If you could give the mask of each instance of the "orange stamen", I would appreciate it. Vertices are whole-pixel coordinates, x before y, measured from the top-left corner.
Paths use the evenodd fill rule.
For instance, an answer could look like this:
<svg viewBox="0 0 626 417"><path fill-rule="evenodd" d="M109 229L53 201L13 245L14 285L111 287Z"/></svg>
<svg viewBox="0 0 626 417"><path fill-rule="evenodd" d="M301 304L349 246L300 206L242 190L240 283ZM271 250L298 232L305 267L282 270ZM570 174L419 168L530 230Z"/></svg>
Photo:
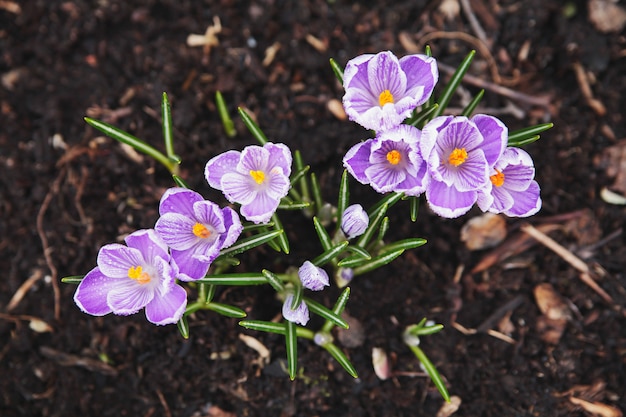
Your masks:
<svg viewBox="0 0 626 417"><path fill-rule="evenodd" d="M379 104L382 108L385 104L391 103L394 103L394 98L392 93L387 89L380 93L379 98Z"/></svg>
<svg viewBox="0 0 626 417"><path fill-rule="evenodd" d="M259 170L250 170L249 174L257 184L261 184L263 183L265 178L265 174L263 171Z"/></svg>
<svg viewBox="0 0 626 417"><path fill-rule="evenodd" d="M463 164L466 160L468 156L467 152L466 152L465 148L455 148L451 153L449 156L448 161L451 165L456 166Z"/></svg>
<svg viewBox="0 0 626 417"><path fill-rule="evenodd" d="M496 174L490 176L490 180L494 186L499 187L503 185L504 184L505 176L501 171L497 170L496 169Z"/></svg>
<svg viewBox="0 0 626 417"><path fill-rule="evenodd" d="M140 284L144 284L148 283L152 280L151 279L150 275L146 272L143 271L142 266L138 266L134 267L130 267L127 274L129 278L135 280Z"/></svg>
<svg viewBox="0 0 626 417"><path fill-rule="evenodd" d="M397 150L392 150L387 153L386 158L390 164L395 165L396 165L401 162L402 156Z"/></svg>
<svg viewBox="0 0 626 417"><path fill-rule="evenodd" d="M211 232L207 229L207 227L200 223L195 223L192 229L194 235L201 238L205 239L211 236Z"/></svg>

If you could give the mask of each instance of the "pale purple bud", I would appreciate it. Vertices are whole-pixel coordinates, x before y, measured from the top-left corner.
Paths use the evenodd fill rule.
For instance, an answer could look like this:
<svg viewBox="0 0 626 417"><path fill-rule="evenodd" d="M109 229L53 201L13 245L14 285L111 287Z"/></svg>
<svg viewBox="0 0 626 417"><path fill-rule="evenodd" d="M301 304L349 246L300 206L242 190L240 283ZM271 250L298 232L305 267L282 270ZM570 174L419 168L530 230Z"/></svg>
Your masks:
<svg viewBox="0 0 626 417"><path fill-rule="evenodd" d="M324 287L329 285L329 279L328 275L325 270L316 266L309 261L305 261L303 265L299 269L298 274L301 282L304 287L313 291L321 291Z"/></svg>
<svg viewBox="0 0 626 417"><path fill-rule="evenodd" d="M345 235L350 239L362 235L366 230L369 224L369 218L363 207L359 204L355 204L346 208L342 216L341 228Z"/></svg>
<svg viewBox="0 0 626 417"><path fill-rule="evenodd" d="M309 311L306 303L302 302L300 304L295 310L291 310L291 305L293 301L293 294L289 294L286 298L283 305L282 309L282 313L285 319L291 322L298 323L304 327L309 320Z"/></svg>

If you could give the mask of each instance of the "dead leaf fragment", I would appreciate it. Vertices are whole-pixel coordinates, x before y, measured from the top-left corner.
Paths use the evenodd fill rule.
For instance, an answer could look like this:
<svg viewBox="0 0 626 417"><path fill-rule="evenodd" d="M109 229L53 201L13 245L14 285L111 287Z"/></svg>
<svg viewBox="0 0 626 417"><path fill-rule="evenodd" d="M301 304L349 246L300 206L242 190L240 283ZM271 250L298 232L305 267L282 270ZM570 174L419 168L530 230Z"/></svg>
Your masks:
<svg viewBox="0 0 626 417"><path fill-rule="evenodd" d="M575 397L570 397L569 401L570 400L573 404L581 406L584 410L595 415L603 417L622 417L623 413L618 409L614 407L602 403L596 402L591 402Z"/></svg>
<svg viewBox="0 0 626 417"><path fill-rule="evenodd" d="M554 320L558 320L562 319L569 320L571 317L571 311L561 296L550 283L543 283L538 285L534 289L534 294L537 305L541 312L548 318Z"/></svg>
<svg viewBox="0 0 626 417"><path fill-rule="evenodd" d="M505 239L507 234L506 226L506 222L502 216L491 213L486 213L482 215L471 219L462 227L461 232L460 239L465 242L466 246L469 250L480 250L495 247Z"/></svg>
<svg viewBox="0 0 626 417"><path fill-rule="evenodd" d="M459 408L462 402L460 396L452 395L449 402L444 402L441 408L437 411L436 417L448 417L456 412Z"/></svg>
<svg viewBox="0 0 626 417"><path fill-rule="evenodd" d="M384 380L388 379L391 375L391 369L388 357L386 353L382 348L374 347L372 350L372 363L375 373L379 379Z"/></svg>
<svg viewBox="0 0 626 417"><path fill-rule="evenodd" d="M626 25L626 10L615 3L617 1L607 0L590 0L588 3L589 15L589 19L596 29L604 33L621 31Z"/></svg>
<svg viewBox="0 0 626 417"><path fill-rule="evenodd" d="M270 352L268 348L264 345L257 339L251 336L243 334L239 334L239 338L249 347L255 350L259 354L259 358L257 359L256 363L262 368L270 362Z"/></svg>
<svg viewBox="0 0 626 417"><path fill-rule="evenodd" d="M327 107L330 112L339 120L345 121L348 118L342 103L340 100L333 98L334 99L330 99L327 103Z"/></svg>

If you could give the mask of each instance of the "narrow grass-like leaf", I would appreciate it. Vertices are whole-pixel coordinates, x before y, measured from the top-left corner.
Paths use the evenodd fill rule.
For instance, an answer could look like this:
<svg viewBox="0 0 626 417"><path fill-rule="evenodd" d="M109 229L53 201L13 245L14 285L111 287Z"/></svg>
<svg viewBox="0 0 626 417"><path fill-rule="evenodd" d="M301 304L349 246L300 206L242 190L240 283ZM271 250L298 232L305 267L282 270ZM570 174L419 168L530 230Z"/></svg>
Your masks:
<svg viewBox="0 0 626 417"><path fill-rule="evenodd" d="M540 135L536 135L519 141L516 141L513 145L509 145L509 146L516 147L520 147L534 142L540 139Z"/></svg>
<svg viewBox="0 0 626 417"><path fill-rule="evenodd" d="M539 138L539 134L553 127L553 123L547 123L543 124L540 124L525 128L514 131L509 133L508 142L508 146L520 146L524 144L531 143Z"/></svg>
<svg viewBox="0 0 626 417"><path fill-rule="evenodd" d="M243 318L247 316L244 310L237 307L225 304L212 302L207 304L206 305L206 309L213 311L220 314L224 316L235 318Z"/></svg>
<svg viewBox="0 0 626 417"><path fill-rule="evenodd" d="M348 206L349 202L349 187L348 174L347 170L344 170L341 178L338 196L337 209L337 218L336 225L337 223L337 228L341 227L343 213Z"/></svg>
<svg viewBox="0 0 626 417"><path fill-rule="evenodd" d="M303 299L303 286L301 285L295 285L293 295L291 306L290 305L291 310L296 310L300 305Z"/></svg>
<svg viewBox="0 0 626 417"><path fill-rule="evenodd" d="M268 281L262 273L232 273L228 274L222 274L210 275L195 281L195 282L214 285L231 286L241 286L262 285L267 284Z"/></svg>
<svg viewBox="0 0 626 417"><path fill-rule="evenodd" d="M368 251L363 248L353 245L351 245L346 248L346 250L362 258L367 260L371 259L371 255Z"/></svg>
<svg viewBox="0 0 626 417"><path fill-rule="evenodd" d="M336 61L332 58L330 58L330 64L333 71L339 83L343 85L343 70Z"/></svg>
<svg viewBox="0 0 626 417"><path fill-rule="evenodd" d="M286 353L287 357L288 367L289 376L292 381L295 379L297 372L297 338L296 327L295 323L289 321L285 321L285 331Z"/></svg>
<svg viewBox="0 0 626 417"><path fill-rule="evenodd" d="M448 105L452 97L470 66L475 54L475 50L472 50L459 65L441 94L437 102L439 106L433 114L433 118L441 115Z"/></svg>
<svg viewBox="0 0 626 417"><path fill-rule="evenodd" d="M322 247L325 251L330 250L332 246L332 240L324 227L319 221L317 217L314 217L313 220L314 226Z"/></svg>
<svg viewBox="0 0 626 417"><path fill-rule="evenodd" d="M422 238L408 238L406 239L400 240L384 246L379 249L379 254L383 254L400 250L407 250L416 248L422 246L427 243L427 240Z"/></svg>
<svg viewBox="0 0 626 417"><path fill-rule="evenodd" d="M247 329L258 331L262 331L268 333L272 333L284 335L285 333L285 328L284 324L280 323L271 322L258 320L244 320L239 322L239 325ZM296 326L296 332L298 337L313 340L314 336L314 332L304 327Z"/></svg>
<svg viewBox="0 0 626 417"><path fill-rule="evenodd" d="M409 346L417 358L422 364L426 372L429 376L437 388L444 399L448 402L450 402L450 396L444 382L436 368L422 350L422 349L417 346Z"/></svg>
<svg viewBox="0 0 626 417"><path fill-rule="evenodd" d="M285 286L282 281L277 275L272 272L268 270L264 269L263 271L262 269L262 274L265 278L268 283L275 289L275 291L282 293L285 289Z"/></svg>
<svg viewBox="0 0 626 417"><path fill-rule="evenodd" d="M420 112L416 114L408 120L407 120L406 124L416 127L421 128L426 121L428 121L438 108L440 106L436 103L430 105L425 104ZM432 97L428 100L432 100Z"/></svg>
<svg viewBox="0 0 626 417"><path fill-rule="evenodd" d="M277 236L276 241L280 246L280 247L285 254L289 254L290 248L286 233L284 233L284 229L278 216L275 212L272 216L272 221L274 224L275 231L283 232Z"/></svg>
<svg viewBox="0 0 626 417"><path fill-rule="evenodd" d="M309 298L305 297L304 299L310 311L320 316L325 319L330 321L341 328L348 329L349 327L348 323L341 317L335 313L331 310L319 303Z"/></svg>
<svg viewBox="0 0 626 417"><path fill-rule="evenodd" d="M464 109L461 114L461 116L470 117L482 99L484 95L485 91L484 89L481 89L477 95L468 104Z"/></svg>
<svg viewBox="0 0 626 417"><path fill-rule="evenodd" d="M186 188L189 189L189 188L188 184L179 176L174 174L172 176L173 180L178 187Z"/></svg>
<svg viewBox="0 0 626 417"><path fill-rule="evenodd" d="M386 210L391 207L403 198L405 194L397 192L388 194L371 207L368 211L368 215L371 219L384 205Z"/></svg>
<svg viewBox="0 0 626 417"><path fill-rule="evenodd" d="M419 198L413 196L409 198L410 210L410 217L412 222L416 222L419 210Z"/></svg>
<svg viewBox="0 0 626 417"><path fill-rule="evenodd" d="M342 292L335 303L332 310L337 316L341 316L344 310L350 295L350 287L346 287ZM326 320L322 327L321 332L329 333L335 325L333 321Z"/></svg>
<svg viewBox="0 0 626 417"><path fill-rule="evenodd" d="M305 177L305 175L309 172L310 168L311 167L307 165L298 170L291 176L290 181L291 186L302 185L302 181L306 186L306 181L303 181ZM306 188L307 192L306 196L304 192L302 194L303 198L309 197L308 196L308 185Z"/></svg>
<svg viewBox="0 0 626 417"><path fill-rule="evenodd" d="M423 326L417 325L412 325L407 328L406 332L417 337L421 336L425 336L435 334L443 330L444 326L441 324L437 324L430 326Z"/></svg>
<svg viewBox="0 0 626 417"><path fill-rule="evenodd" d="M174 147L172 115L171 110L170 103L167 94L164 92L162 96L161 108L162 118L162 128L165 146L167 157L171 160L175 161L180 165L180 160L179 156L175 154Z"/></svg>
<svg viewBox="0 0 626 417"><path fill-rule="evenodd" d="M270 221L270 222L264 224L244 223L242 233L260 229L263 230L263 229L267 230L268 227L273 227L274 223Z"/></svg>
<svg viewBox="0 0 626 417"><path fill-rule="evenodd" d="M222 249L217 259L225 257L231 257L238 254L242 253L253 248L261 245L283 234L285 232L282 230L275 230L262 233L239 240L238 242L228 248Z"/></svg>
<svg viewBox="0 0 626 417"><path fill-rule="evenodd" d="M216 105L218 112L220 118L225 132L228 137L232 138L236 136L236 130L234 126L234 122L230 116L223 96L220 91L217 91L215 97Z"/></svg>
<svg viewBox="0 0 626 417"><path fill-rule="evenodd" d="M73 276L63 277L61 280L61 282L67 284L71 284L78 285L84 279L84 275L76 275L78 276Z"/></svg>
<svg viewBox="0 0 626 417"><path fill-rule="evenodd" d="M311 184L312 197L315 204L315 212L318 214L322 207L323 201L321 195L321 189L317 177L313 172L310 176Z"/></svg>
<svg viewBox="0 0 626 417"><path fill-rule="evenodd" d="M374 235L377 231L381 221L382 221L388 208L389 207L385 204L378 210L373 213L370 217L369 225L363 234L359 238L356 245L363 248L367 246Z"/></svg>
<svg viewBox="0 0 626 417"><path fill-rule="evenodd" d="M367 262L371 260L371 255L369 258L365 258L359 255L353 255L355 256L350 256L343 259L338 262L337 266L345 268L354 268L362 265Z"/></svg>
<svg viewBox="0 0 626 417"><path fill-rule="evenodd" d="M378 268L385 265L389 263L402 254L405 250L397 250L397 251L386 253L382 255L376 257L365 263L364 264L353 269L354 276L360 275Z"/></svg>
<svg viewBox="0 0 626 417"><path fill-rule="evenodd" d="M382 242L389 228L389 218L390 217L386 216L382 219L379 229L377 239L378 242Z"/></svg>
<svg viewBox="0 0 626 417"><path fill-rule="evenodd" d="M122 143L129 145L138 151L143 153L151 157L163 165L173 174L177 173L178 167L178 163L142 140L122 130L107 123L87 117L83 118L88 124L110 137Z"/></svg>
<svg viewBox="0 0 626 417"><path fill-rule="evenodd" d="M311 261L316 266L320 267L331 261L344 251L349 244L347 240L335 245L318 256Z"/></svg>
<svg viewBox="0 0 626 417"><path fill-rule="evenodd" d="M278 209L285 210L299 210L309 208L312 204L313 203L305 202L291 202L293 203L285 204L279 204Z"/></svg>
<svg viewBox="0 0 626 417"><path fill-rule="evenodd" d="M245 125L261 146L262 146L269 141L261 129L251 117L243 108L239 107L238 111Z"/></svg>
<svg viewBox="0 0 626 417"><path fill-rule="evenodd" d="M354 367L342 350L333 343L328 343L324 345L323 344L323 348L327 350L333 357L353 378L358 378L358 375Z"/></svg>
<svg viewBox="0 0 626 417"><path fill-rule="evenodd" d="M190 331L187 318L184 314L177 323L177 326L181 335L184 339L188 339L190 335Z"/></svg>
<svg viewBox="0 0 626 417"><path fill-rule="evenodd" d="M303 162L301 153L298 149L294 153L294 165L296 166L297 174L291 176L291 184L293 185L297 184L299 186L300 192L304 201L311 201L311 197L310 193L307 179L305 175L310 170L310 166L306 165L306 167Z"/></svg>

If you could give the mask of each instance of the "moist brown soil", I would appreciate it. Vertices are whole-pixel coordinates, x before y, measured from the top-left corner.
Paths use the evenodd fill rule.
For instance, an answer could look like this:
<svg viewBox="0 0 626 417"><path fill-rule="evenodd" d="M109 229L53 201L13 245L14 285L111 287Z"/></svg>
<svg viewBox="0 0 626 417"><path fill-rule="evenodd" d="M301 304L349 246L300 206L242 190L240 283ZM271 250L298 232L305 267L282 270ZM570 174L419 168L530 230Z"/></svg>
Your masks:
<svg viewBox="0 0 626 417"><path fill-rule="evenodd" d="M604 417L626 410L626 344L624 207L602 201L599 191L614 184L601 161L604 151L626 136L626 42L623 33L601 33L590 23L586 1L471 1L476 19L486 33L487 46L476 43L476 32L463 12L445 16L438 1L397 1L385 6L339 1L81 1L42 1L0 2L0 272L0 416L434 416L444 402L400 338L404 327L427 317L445 325L443 333L423 339L422 347L443 375L451 394L462 402L455 416L589 416L589 403L597 406ZM194 190L223 203L223 197L205 184L202 168L209 158L228 149L239 149L255 141L238 119L235 139L226 138L215 108L214 93L221 90L235 118L237 105L249 109L270 139L300 150L319 177L327 200L332 201L336 193L343 153L368 133L351 122L339 120L327 109L327 102L343 94L328 64L331 56L341 65L360 53L390 50L404 56L426 40L441 63L455 67L471 49L479 50L469 74L487 84L483 109L515 108L517 114L497 114L513 129L551 120L556 126L527 148L534 158L544 203L541 213L531 219L506 219L513 240L522 224L553 225L549 235L592 268L594 278L611 299L606 299L581 281L579 271L542 244L533 244L477 273L470 273L491 251L469 251L458 237L461 226L474 214L455 220L438 219L424 205L415 224L408 220L406 203L392 208L389 238L425 237L429 243L405 254L392 264L354 280L347 311L362 327L364 338L357 346L341 345L360 375L355 381L330 356L311 343L299 343L299 376L292 383L284 373L284 341L278 336L242 330L236 320L205 312L196 313L189 340L183 340L175 326L155 327L142 316L95 318L81 313L71 300L75 286L58 283L63 276L84 274L94 266L99 247L156 222L159 197L172 182L165 169L145 157L132 158L120 146L83 123L86 115L110 122L161 148L160 97L166 91L172 103L177 151L183 161L181 175ZM240 270L282 269L319 253L311 224L295 212L284 218L293 249L291 257L275 256L269 248L243 256ZM252 319L273 319L281 309L270 288L230 288L217 293L217 300L244 308ZM565 303L567 317L560 339L547 331L533 291L541 283L549 283ZM185 45L188 34L203 34L217 16L222 24L219 43L208 50ZM391 359L393 376L382 382L372 370L371 351L382 347ZM271 351L270 365L260 367L257 353L241 340L241 333L255 337ZM353 182L352 199L370 205L378 196ZM326 305L332 305L339 291L334 287L315 296ZM587 80L596 103L586 97L575 69ZM507 99L493 85L504 86L519 95ZM480 88L467 81L462 89L474 95ZM461 107L463 96L456 95L450 107ZM308 35L320 40L323 47L314 48ZM272 60L265 52L274 45L277 50Z"/></svg>

